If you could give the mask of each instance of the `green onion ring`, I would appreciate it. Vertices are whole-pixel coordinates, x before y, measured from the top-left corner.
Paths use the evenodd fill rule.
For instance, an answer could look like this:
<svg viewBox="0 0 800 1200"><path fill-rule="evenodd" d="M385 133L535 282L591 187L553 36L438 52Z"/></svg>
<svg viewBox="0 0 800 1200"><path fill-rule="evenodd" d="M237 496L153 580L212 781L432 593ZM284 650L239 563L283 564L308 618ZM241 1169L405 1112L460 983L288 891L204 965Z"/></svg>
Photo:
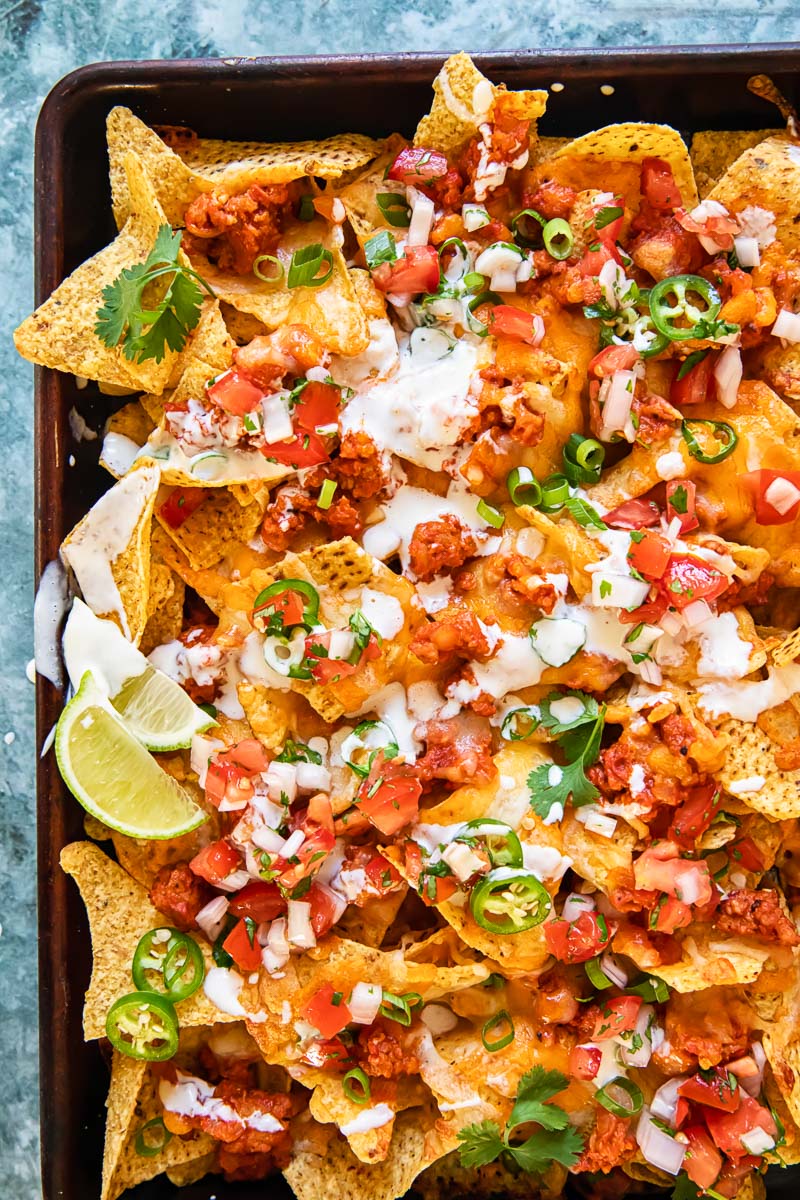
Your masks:
<svg viewBox="0 0 800 1200"><path fill-rule="evenodd" d="M595 1100L615 1116L622 1117L630 1117L640 1112L643 1104L643 1096L639 1087L631 1080L624 1076L618 1076L611 1080L595 1093Z"/></svg>
<svg viewBox="0 0 800 1200"><path fill-rule="evenodd" d="M533 248L542 245L543 229L547 226L548 222L540 213L533 209L528 208L520 211L511 220L510 227L515 240L527 248ZM529 221L537 224L529 224Z"/></svg>
<svg viewBox="0 0 800 1200"><path fill-rule="evenodd" d="M357 1067L348 1071L344 1076L342 1082L342 1088L347 1098L358 1105L366 1105L371 1097L371 1087L369 1078L361 1067Z"/></svg>
<svg viewBox="0 0 800 1200"><path fill-rule="evenodd" d="M410 1026L412 1017L410 1004L406 998L395 995L384 990L379 1011L381 1016L395 1021L404 1026Z"/></svg>
<svg viewBox="0 0 800 1200"><path fill-rule="evenodd" d="M538 506L542 512L550 513L559 511L569 497L570 491L569 481L563 473L552 473L542 484L542 498Z"/></svg>
<svg viewBox="0 0 800 1200"><path fill-rule="evenodd" d="M290 289L302 286L312 287L316 288L324 285L330 278L333 272L333 256L331 251L323 247L321 243L313 243L293 253L288 272L287 285ZM328 270L320 277L319 272L324 263Z"/></svg>
<svg viewBox="0 0 800 1200"><path fill-rule="evenodd" d="M488 524L497 529L502 528L505 520L505 516L502 510L486 503L482 498L478 503L476 509L478 516Z"/></svg>
<svg viewBox="0 0 800 1200"><path fill-rule="evenodd" d="M274 255L262 254L255 259L253 265L253 273L262 281L266 283L276 285L283 281L285 274L285 268L282 262ZM267 275L261 271L260 266L261 262L268 262L274 264L277 268L277 274Z"/></svg>
<svg viewBox="0 0 800 1200"><path fill-rule="evenodd" d="M528 505L535 507L542 501L542 488L530 468L523 466L512 469L507 478L506 483L511 501L515 506Z"/></svg>
<svg viewBox="0 0 800 1200"><path fill-rule="evenodd" d="M158 1116L149 1120L138 1129L135 1138L135 1150L138 1155L145 1157L155 1157L166 1147L173 1135L166 1127L162 1117ZM162 1135L161 1139L157 1145L147 1142L148 1131L159 1129Z"/></svg>
<svg viewBox="0 0 800 1200"><path fill-rule="evenodd" d="M599 959L591 959L585 962L584 967L586 974L588 978L595 988L602 990L614 986L613 981L607 976L603 970Z"/></svg>
<svg viewBox="0 0 800 1200"><path fill-rule="evenodd" d="M509 711L504 718L501 725L501 735L505 740L514 741L523 740L529 736L538 728L540 722L530 707L519 707ZM527 727L523 727L522 731L517 732L519 722L527 722Z"/></svg>
<svg viewBox="0 0 800 1200"><path fill-rule="evenodd" d="M482 1029L481 1036L484 1048L489 1052L496 1052L511 1044L515 1038L514 1023L509 1013L504 1009L487 1020ZM490 1041L489 1036L496 1028L508 1025L508 1031L496 1039Z"/></svg>
<svg viewBox="0 0 800 1200"><path fill-rule="evenodd" d="M394 192L378 193L376 197L376 203L386 221L393 227L404 228L409 226L411 217L410 208L402 194Z"/></svg>
<svg viewBox="0 0 800 1200"><path fill-rule="evenodd" d="M560 261L568 258L572 252L574 244L574 234L568 222L562 218L554 218L545 225L543 231L544 246L548 253L554 258Z"/></svg>

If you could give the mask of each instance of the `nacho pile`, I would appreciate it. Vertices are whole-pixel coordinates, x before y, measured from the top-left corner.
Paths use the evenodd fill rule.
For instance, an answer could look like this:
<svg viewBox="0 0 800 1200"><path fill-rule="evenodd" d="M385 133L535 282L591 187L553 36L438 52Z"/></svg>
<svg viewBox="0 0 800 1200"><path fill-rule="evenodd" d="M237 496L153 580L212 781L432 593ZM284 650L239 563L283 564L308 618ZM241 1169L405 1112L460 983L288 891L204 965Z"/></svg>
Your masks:
<svg viewBox="0 0 800 1200"><path fill-rule="evenodd" d="M622 123L566 141L538 137L548 94L492 84L463 53L445 62L414 140L342 135L317 144L274 145L207 140L182 127L150 129L126 108L108 114L109 162L117 239L74 272L17 331L18 350L32 361L93 380L110 396L101 457L114 482L60 549L76 596L63 643L72 688L55 740L63 777L87 809L87 838L62 852L87 906L95 957L83 1028L113 1048L102 1200L163 1172L178 1186L217 1172L230 1181L284 1174L299 1200L345 1196L393 1200L407 1193L560 1196L571 1175L587 1197L672 1187L679 1199L761 1196L766 1167L800 1160L800 832L800 147L785 133L697 135L691 148L668 126Z"/></svg>

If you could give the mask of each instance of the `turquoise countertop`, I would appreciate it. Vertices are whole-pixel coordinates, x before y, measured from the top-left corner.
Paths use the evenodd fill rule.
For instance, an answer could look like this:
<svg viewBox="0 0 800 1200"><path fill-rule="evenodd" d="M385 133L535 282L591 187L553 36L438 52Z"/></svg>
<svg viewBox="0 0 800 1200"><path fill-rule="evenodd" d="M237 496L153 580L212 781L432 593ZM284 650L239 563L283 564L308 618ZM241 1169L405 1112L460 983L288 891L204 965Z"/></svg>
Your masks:
<svg viewBox="0 0 800 1200"><path fill-rule="evenodd" d="M0 613L0 656L5 682L0 694L0 1053L4 1076L0 1106L0 1156L6 1195L21 1200L40 1197L38 1162L35 879L33 689L25 674L32 653L31 610L33 594L32 371L15 354L10 333L32 306L32 178L34 125L40 105L54 82L76 67L98 60L277 54L467 50L771 41L796 37L800 0L687 0L669 5L620 0L591 5L573 0L404 0L157 0L6 0L0 0L0 328L0 437L4 466L0 476Z"/></svg>

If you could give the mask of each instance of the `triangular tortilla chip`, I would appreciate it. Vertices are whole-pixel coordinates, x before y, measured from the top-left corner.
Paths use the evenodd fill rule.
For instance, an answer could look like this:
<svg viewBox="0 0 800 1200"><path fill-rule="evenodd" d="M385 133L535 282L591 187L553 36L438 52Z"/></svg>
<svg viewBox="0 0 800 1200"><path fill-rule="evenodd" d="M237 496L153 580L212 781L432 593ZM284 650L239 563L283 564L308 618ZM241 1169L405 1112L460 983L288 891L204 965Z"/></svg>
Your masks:
<svg viewBox="0 0 800 1200"><path fill-rule="evenodd" d="M188 560L193 570L201 570L215 565L228 553L240 546L246 546L255 536L261 524L262 514L257 504L243 507L226 487L213 490L179 527L174 528L156 513L156 518L162 528Z"/></svg>
<svg viewBox="0 0 800 1200"><path fill-rule="evenodd" d="M214 139L196 139L179 154L169 148L155 132L125 107L116 107L108 115L107 132L113 208L118 227L126 219L130 206L130 196L121 164L126 152L133 149L141 158L169 220L174 225L181 225L186 207L198 195L223 184L232 191L244 191L249 185L286 182L306 176L333 179L366 163L380 151L381 143L361 134L342 134L317 142L280 143L239 142Z"/></svg>
<svg viewBox="0 0 800 1200"><path fill-rule="evenodd" d="M499 97L503 97L503 107L507 113L510 108L517 120L535 120L544 114L548 96L546 91L507 92L505 87L492 84L478 69L468 54L462 52L447 58L433 83L434 99L430 113L419 122L414 138L414 144L452 155L457 154L478 131L478 127Z"/></svg>
<svg viewBox="0 0 800 1200"><path fill-rule="evenodd" d="M341 1076L327 1074L319 1071L309 1103L309 1110L314 1119L323 1124L334 1124L339 1128L346 1126L365 1110L363 1106L349 1099L342 1089ZM375 1078L371 1081L370 1105L374 1107L384 1104L396 1114L429 1101L430 1093L418 1078L407 1076L394 1081ZM391 1143L396 1117L373 1129L345 1135L352 1151L362 1163L376 1163L384 1161L390 1153Z"/></svg>
<svg viewBox="0 0 800 1200"><path fill-rule="evenodd" d="M122 230L113 242L77 268L15 332L15 344L20 354L34 363L136 391L160 392L166 385L180 356L168 350L159 364L153 358L138 364L125 358L122 349L106 347L94 331L98 310L103 305L102 290L114 282L122 269L145 261L166 218L140 160L135 154L125 153L124 171L131 198L131 212Z"/></svg>
<svg viewBox="0 0 800 1200"><path fill-rule="evenodd" d="M690 146L690 153L698 190L701 199L705 198L739 156L769 137L780 135L781 130L744 130L740 131L720 130L700 131L693 134Z"/></svg>
<svg viewBox="0 0 800 1200"><path fill-rule="evenodd" d="M763 208L774 214L778 240L786 252L800 249L800 146L783 136L771 136L743 153L730 167L709 194L709 198L716 200L726 206L730 212L737 214L749 207Z"/></svg>
<svg viewBox="0 0 800 1200"><path fill-rule="evenodd" d="M112 1003L121 996L135 990L131 976L131 964L137 944L145 932L168 923L150 902L146 890L91 842L74 842L62 849L60 863L65 872L74 878L86 906L92 938L92 975L84 1006L84 1034L87 1040L104 1037L106 1015ZM202 989L180 1004L177 1011L181 1027L203 1026L237 1019L219 1011L207 998ZM214 965L210 947L201 935L194 935L203 952L207 970Z"/></svg>
<svg viewBox="0 0 800 1200"><path fill-rule="evenodd" d="M615 937L614 950L628 956L642 969L664 980L668 986L681 993L701 991L711 987L750 984L759 977L770 955L768 946L753 939L742 938L732 939L702 926L697 925L689 928L681 939L682 960L670 965L653 965L650 951L639 944L635 936L628 937L626 930L619 930Z"/></svg>
<svg viewBox="0 0 800 1200"><path fill-rule="evenodd" d="M113 619L128 639L137 645L146 624L150 575L150 525L159 485L159 472L155 466L144 464L126 475L102 496L66 538L60 549L62 559L72 572L86 602L97 616Z"/></svg>
<svg viewBox="0 0 800 1200"><path fill-rule="evenodd" d="M775 760L775 745L758 725L730 719L721 726L721 731L729 735L732 741L719 779L724 788L751 808L774 821L800 817L800 770L780 770ZM749 788L744 792L736 786L746 780Z"/></svg>

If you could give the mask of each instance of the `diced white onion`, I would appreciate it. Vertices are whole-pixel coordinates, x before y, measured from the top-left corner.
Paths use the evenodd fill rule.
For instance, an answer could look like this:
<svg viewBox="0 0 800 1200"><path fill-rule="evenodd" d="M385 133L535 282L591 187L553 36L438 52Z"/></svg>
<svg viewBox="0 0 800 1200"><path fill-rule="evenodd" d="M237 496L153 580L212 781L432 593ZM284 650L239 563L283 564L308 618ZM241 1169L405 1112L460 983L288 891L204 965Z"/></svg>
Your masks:
<svg viewBox="0 0 800 1200"><path fill-rule="evenodd" d="M651 1103L651 1111L652 1115L670 1124L674 1124L679 1097L678 1090L688 1080L689 1076L678 1076L669 1079L656 1090Z"/></svg>
<svg viewBox="0 0 800 1200"><path fill-rule="evenodd" d="M607 304L616 311L619 307L619 293L622 287L627 281L625 273L621 266L613 259L609 259L602 267L597 278Z"/></svg>
<svg viewBox="0 0 800 1200"><path fill-rule="evenodd" d="M772 335L793 343L800 342L800 314L794 313L787 309L782 309L779 313L771 331Z"/></svg>
<svg viewBox="0 0 800 1200"><path fill-rule="evenodd" d="M490 217L486 208L481 205L467 203L462 206L462 218L466 232L472 232L490 223Z"/></svg>
<svg viewBox="0 0 800 1200"><path fill-rule="evenodd" d="M596 810L588 813L584 823L587 830L605 838L612 838L617 828L617 822L616 818Z"/></svg>
<svg viewBox="0 0 800 1200"><path fill-rule="evenodd" d="M311 923L311 904L305 901L295 900L288 900L288 943L303 949L309 949L316 946L316 938Z"/></svg>
<svg viewBox="0 0 800 1200"><path fill-rule="evenodd" d="M766 1064L766 1056L761 1042L754 1042L751 1047L751 1054L757 1066L757 1073L753 1076L739 1077L740 1085L750 1096L757 1097L760 1093L762 1088L764 1072Z"/></svg>
<svg viewBox="0 0 800 1200"><path fill-rule="evenodd" d="M800 490L789 481L781 478L776 478L767 488L764 494L764 500L769 504L782 516L789 512L800 500Z"/></svg>
<svg viewBox="0 0 800 1200"><path fill-rule="evenodd" d="M204 787L206 778L209 758L214 754L225 749L225 743L217 739L195 734L192 739L190 755L190 767L198 776L199 787Z"/></svg>
<svg viewBox="0 0 800 1200"><path fill-rule="evenodd" d="M632 576L612 573L602 574L595 572L592 577L592 604L597 607L616 608L634 608L643 603L649 593L651 585L646 581L635 580Z"/></svg>
<svg viewBox="0 0 800 1200"><path fill-rule="evenodd" d="M520 283L529 281L533 275L533 262L529 257L525 257L522 261L516 271L515 276L516 282Z"/></svg>
<svg viewBox="0 0 800 1200"><path fill-rule="evenodd" d="M685 622L688 628L694 628L711 618L713 614L709 606L706 601L701 599L693 601L685 607L682 614Z"/></svg>
<svg viewBox="0 0 800 1200"><path fill-rule="evenodd" d="M320 791L329 791L331 784L331 776L329 770L320 764L299 762L295 764L297 785L301 790Z"/></svg>
<svg viewBox="0 0 800 1200"><path fill-rule="evenodd" d="M620 1062L626 1066L635 1067L644 1067L648 1065L653 1052L653 1040L656 1030L653 1025L655 1010L651 1005L643 1004L639 1010L634 1028L633 1034L626 1039L620 1037L616 1038L618 1045L618 1055ZM639 1045L637 1049L630 1048L635 1044ZM658 1032L662 1040L664 1035Z"/></svg>
<svg viewBox="0 0 800 1200"><path fill-rule="evenodd" d="M500 272L510 272L514 277L524 255L522 251L505 243L493 243L480 254L475 263L475 272L493 277Z"/></svg>
<svg viewBox="0 0 800 1200"><path fill-rule="evenodd" d="M215 885L220 889L226 892L232 892L240 890L250 882L250 876L247 871L241 869L233 872Z"/></svg>
<svg viewBox="0 0 800 1200"><path fill-rule="evenodd" d="M646 1161L652 1165L674 1176L679 1175L687 1149L686 1144L667 1134L652 1121L649 1109L645 1106L642 1110L636 1129L636 1140Z"/></svg>
<svg viewBox="0 0 800 1200"><path fill-rule="evenodd" d="M305 840L305 833L300 828L291 833L284 843L282 850L282 855L287 861L296 855L302 846Z"/></svg>
<svg viewBox="0 0 800 1200"><path fill-rule="evenodd" d="M220 801L219 808L219 812L232 812L243 811L248 806L248 798L236 800L229 799L227 795Z"/></svg>
<svg viewBox="0 0 800 1200"><path fill-rule="evenodd" d="M562 919L572 922L578 918L581 914L595 910L595 904L591 897L582 895L578 893L570 893L565 900L562 911Z"/></svg>
<svg viewBox="0 0 800 1200"><path fill-rule="evenodd" d="M290 415L284 399L285 393L276 393L265 397L262 401L263 429L265 441L269 444L290 439L295 435Z"/></svg>
<svg viewBox="0 0 800 1200"><path fill-rule="evenodd" d="M742 379L743 371L740 349L735 346L727 346L723 351L714 369L714 375L717 386L717 398L726 408L733 408L736 404L738 389Z"/></svg>
<svg viewBox="0 0 800 1200"><path fill-rule="evenodd" d="M290 948L287 938L287 923L285 917L280 917L273 920L270 924L267 936L267 944L275 956L289 956Z"/></svg>
<svg viewBox="0 0 800 1200"><path fill-rule="evenodd" d="M490 286L491 290L499 293L516 292L516 270L498 270L490 277Z"/></svg>
<svg viewBox="0 0 800 1200"><path fill-rule="evenodd" d="M383 991L380 986L359 981L352 990L348 1005L353 1022L364 1025L372 1024L378 1013L382 1001Z"/></svg>
<svg viewBox="0 0 800 1200"><path fill-rule="evenodd" d="M285 844L285 840L281 835L271 828L260 826L252 832L250 839L256 847L272 855L283 855L283 851Z"/></svg>
<svg viewBox="0 0 800 1200"><path fill-rule="evenodd" d="M421 1012L421 1019L433 1035L439 1035L449 1032L457 1026L458 1019L451 1009L439 1004L427 1004Z"/></svg>
<svg viewBox="0 0 800 1200"><path fill-rule="evenodd" d="M284 794L290 804L296 799L297 791L297 779L296 764L273 761L269 766L264 776L265 781L268 787L270 798L282 804L281 798Z"/></svg>
<svg viewBox="0 0 800 1200"><path fill-rule="evenodd" d="M419 327L413 330L409 339L409 350L414 359L415 365L426 366L446 357L453 351L455 344L454 340L442 329L426 327ZM335 657L346 657L346 655L338 655ZM334 657L332 648L330 657Z"/></svg>
<svg viewBox="0 0 800 1200"><path fill-rule="evenodd" d="M650 660L645 660L640 664L639 669L640 676L644 682L648 683L655 686L659 686L663 680L663 674L658 664Z"/></svg>
<svg viewBox="0 0 800 1200"><path fill-rule="evenodd" d="M221 931L229 903L228 899L224 896L216 896L211 900L196 914L196 922L210 942L214 942Z"/></svg>
<svg viewBox="0 0 800 1200"><path fill-rule="evenodd" d="M413 199L408 200L412 206L412 213L407 236L407 245L412 246L427 245L434 217L434 203L430 198L413 188L408 188L407 193L410 199L413 193Z"/></svg>
<svg viewBox="0 0 800 1200"><path fill-rule="evenodd" d="M760 252L758 238L741 235L734 238L734 246L737 258L741 266L747 268L758 267L760 264Z"/></svg>
<svg viewBox="0 0 800 1200"><path fill-rule="evenodd" d="M459 880L463 882L478 872L482 872L487 868L484 860L474 853L466 843L453 842L446 847L441 856Z"/></svg>
<svg viewBox="0 0 800 1200"><path fill-rule="evenodd" d="M251 806L267 825L273 830L277 830L286 818L286 808L281 804L276 803L257 791L251 801Z"/></svg>
<svg viewBox="0 0 800 1200"><path fill-rule="evenodd" d="M682 628L682 624L680 620L675 614L669 613L665 613L660 621L661 627L670 637L674 637L680 633Z"/></svg>
<svg viewBox="0 0 800 1200"><path fill-rule="evenodd" d="M748 1154L752 1155L759 1156L774 1148L775 1144L774 1138L761 1128L757 1127L746 1133L740 1135L741 1142Z"/></svg>
<svg viewBox="0 0 800 1200"><path fill-rule="evenodd" d="M599 398L602 408L602 424L599 436L601 440L608 441L614 433L621 432L631 444L635 439L635 432L630 421L630 414L635 392L636 376L632 370L619 370L602 380Z"/></svg>

